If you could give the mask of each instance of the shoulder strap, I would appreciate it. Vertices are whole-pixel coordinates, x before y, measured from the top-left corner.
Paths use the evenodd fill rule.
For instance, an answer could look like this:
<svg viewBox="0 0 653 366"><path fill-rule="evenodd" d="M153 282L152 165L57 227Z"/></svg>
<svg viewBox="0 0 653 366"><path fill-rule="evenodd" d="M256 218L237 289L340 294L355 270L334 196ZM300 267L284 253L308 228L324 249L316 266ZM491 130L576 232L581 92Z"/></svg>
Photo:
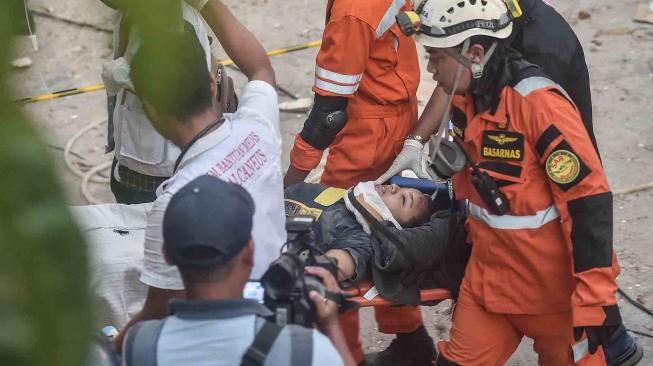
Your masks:
<svg viewBox="0 0 653 366"><path fill-rule="evenodd" d="M258 332L253 342L246 351L241 360L241 366L263 366L268 354L283 328L275 323L266 321Z"/></svg>
<svg viewBox="0 0 653 366"><path fill-rule="evenodd" d="M291 358L290 366L301 366L312 365L313 353L313 330L299 328L298 326L289 326L290 336Z"/></svg>
<svg viewBox="0 0 653 366"><path fill-rule="evenodd" d="M332 9L334 5L335 0L329 0L327 6L327 10L326 19L325 23L328 23L331 17L332 11Z"/></svg>
<svg viewBox="0 0 653 366"><path fill-rule="evenodd" d="M125 353L124 366L157 366L157 345L165 320L152 320L150 321L142 322L136 325L128 332L124 347Z"/></svg>

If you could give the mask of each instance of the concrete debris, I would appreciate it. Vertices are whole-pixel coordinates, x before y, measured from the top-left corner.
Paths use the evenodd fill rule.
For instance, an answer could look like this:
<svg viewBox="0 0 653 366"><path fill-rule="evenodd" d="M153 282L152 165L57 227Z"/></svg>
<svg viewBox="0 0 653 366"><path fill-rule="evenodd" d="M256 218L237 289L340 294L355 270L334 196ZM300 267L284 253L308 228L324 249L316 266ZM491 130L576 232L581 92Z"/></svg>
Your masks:
<svg viewBox="0 0 653 366"><path fill-rule="evenodd" d="M578 14L578 18L582 20L589 19L591 17L591 13L590 12L585 10L580 10Z"/></svg>
<svg viewBox="0 0 653 366"><path fill-rule="evenodd" d="M595 34L595 38L597 38L601 36L620 36L624 35L633 34L635 31L635 29L627 27L619 27L621 28L601 29Z"/></svg>
<svg viewBox="0 0 653 366"><path fill-rule="evenodd" d="M303 112L308 111L312 107L313 103L313 99L309 98L299 98L299 99L287 102L283 102L279 104L279 108L281 111L292 112Z"/></svg>
<svg viewBox="0 0 653 366"><path fill-rule="evenodd" d="M653 24L653 2L649 2L648 4L641 4L639 5L634 17L633 16L633 21L642 23L646 23Z"/></svg>
<svg viewBox="0 0 653 366"><path fill-rule="evenodd" d="M26 68L32 65L33 62L32 62L31 58L27 57L19 57L21 58L14 59L11 63L12 66L16 68Z"/></svg>

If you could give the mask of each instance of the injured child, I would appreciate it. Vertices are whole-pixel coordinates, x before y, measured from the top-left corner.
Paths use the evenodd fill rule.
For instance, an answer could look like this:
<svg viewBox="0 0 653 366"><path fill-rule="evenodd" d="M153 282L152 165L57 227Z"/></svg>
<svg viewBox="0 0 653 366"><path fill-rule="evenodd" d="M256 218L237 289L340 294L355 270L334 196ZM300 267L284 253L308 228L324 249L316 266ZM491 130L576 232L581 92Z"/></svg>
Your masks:
<svg viewBox="0 0 653 366"><path fill-rule="evenodd" d="M419 289L448 286L451 273L445 273L444 261L449 259L451 215L449 211L438 211L430 197L415 189L401 188L396 185L376 185L372 182L363 182L348 190L329 188L316 184L301 183L287 188L285 192L286 216L310 215L316 218L314 229L318 248L337 261L341 271L339 280L345 282L350 281L355 284L364 279L372 279L382 297L397 304L419 304ZM374 219L378 222L371 222L367 220Z"/></svg>

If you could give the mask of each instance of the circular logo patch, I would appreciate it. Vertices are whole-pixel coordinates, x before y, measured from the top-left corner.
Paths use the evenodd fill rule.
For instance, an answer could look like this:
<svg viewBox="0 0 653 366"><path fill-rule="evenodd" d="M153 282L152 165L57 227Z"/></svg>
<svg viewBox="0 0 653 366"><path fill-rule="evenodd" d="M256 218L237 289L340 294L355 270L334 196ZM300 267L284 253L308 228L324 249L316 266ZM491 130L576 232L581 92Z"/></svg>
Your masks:
<svg viewBox="0 0 653 366"><path fill-rule="evenodd" d="M565 150L557 150L550 155L546 162L546 169L549 176L553 181L559 184L567 184L572 182L579 176L580 170L580 162L577 156L572 152Z"/></svg>

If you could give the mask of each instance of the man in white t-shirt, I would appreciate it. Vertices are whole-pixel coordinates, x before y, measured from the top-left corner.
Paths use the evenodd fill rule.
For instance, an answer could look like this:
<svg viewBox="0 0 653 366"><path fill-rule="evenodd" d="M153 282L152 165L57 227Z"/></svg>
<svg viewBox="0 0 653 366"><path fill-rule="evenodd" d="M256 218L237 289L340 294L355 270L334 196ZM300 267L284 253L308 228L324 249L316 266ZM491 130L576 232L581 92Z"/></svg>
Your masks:
<svg viewBox="0 0 653 366"><path fill-rule="evenodd" d="M202 48L194 35L187 31L180 35L167 35L164 50L144 42L133 59L130 76L152 124L159 133L180 148L181 153L175 164L174 175L159 188L157 198L149 214L145 237L144 267L140 280L150 287L143 308L127 325L125 330L137 321L162 318L166 313L169 299L182 296L183 285L178 270L166 263L162 250L162 225L164 213L170 199L180 188L198 176L208 174L242 186L251 194L256 204L252 236L257 245L252 278L259 278L271 262L278 257L280 249L286 240L281 167L281 144L278 108L274 72L262 46L246 28L236 20L226 7L219 3L219 22L225 31L217 36L225 50L249 80L242 93L237 111L219 116L215 108L216 84L206 65ZM119 349L125 329L114 342ZM176 57L164 57L172 53Z"/></svg>

